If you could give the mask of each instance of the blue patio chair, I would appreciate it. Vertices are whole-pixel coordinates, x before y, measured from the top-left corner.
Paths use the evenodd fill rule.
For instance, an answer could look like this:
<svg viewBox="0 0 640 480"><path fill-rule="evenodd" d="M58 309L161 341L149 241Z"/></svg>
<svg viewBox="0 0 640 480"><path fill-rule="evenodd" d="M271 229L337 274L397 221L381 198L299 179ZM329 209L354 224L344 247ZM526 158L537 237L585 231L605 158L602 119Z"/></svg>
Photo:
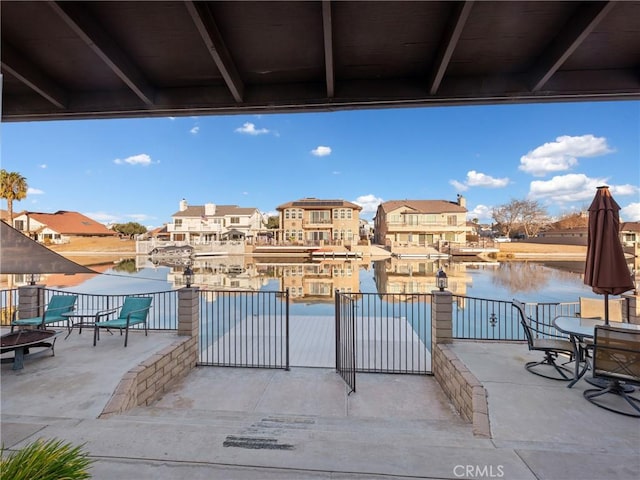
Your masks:
<svg viewBox="0 0 640 480"><path fill-rule="evenodd" d="M110 329L119 329L121 336L123 328L125 331L125 340L124 345L126 348L128 341L128 331L130 326L142 323L144 324L145 336L147 335L147 320L149 311L151 307L152 297L126 297L117 318L103 321L97 320L102 316L107 316L115 311L109 310L103 314L97 313L94 331L94 347L99 339L99 331L101 328Z"/></svg>
<svg viewBox="0 0 640 480"><path fill-rule="evenodd" d="M22 327L35 327L43 330L47 324L59 322L64 322L69 326L69 319L61 314L70 312L74 309L77 299L77 295L52 295L41 316L26 318L19 318L19 308L14 312L11 324L11 332L13 332L15 326ZM30 312L41 310L43 306L28 307Z"/></svg>

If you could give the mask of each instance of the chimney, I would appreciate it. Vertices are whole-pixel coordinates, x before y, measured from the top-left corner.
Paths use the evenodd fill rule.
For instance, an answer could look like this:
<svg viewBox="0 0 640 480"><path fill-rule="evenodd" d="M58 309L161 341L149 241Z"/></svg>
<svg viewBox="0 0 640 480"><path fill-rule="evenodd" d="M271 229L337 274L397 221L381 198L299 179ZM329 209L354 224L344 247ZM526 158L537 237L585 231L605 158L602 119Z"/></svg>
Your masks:
<svg viewBox="0 0 640 480"><path fill-rule="evenodd" d="M180 202L179 205L179 211L182 212L186 210L188 206L186 199L183 198Z"/></svg>
<svg viewBox="0 0 640 480"><path fill-rule="evenodd" d="M205 203L204 210L205 216L211 216L215 215L216 209L216 205L212 203L207 203L206 205Z"/></svg>
<svg viewBox="0 0 640 480"><path fill-rule="evenodd" d="M466 201L465 197L459 194L458 193L457 198L458 205L464 208L466 208Z"/></svg>

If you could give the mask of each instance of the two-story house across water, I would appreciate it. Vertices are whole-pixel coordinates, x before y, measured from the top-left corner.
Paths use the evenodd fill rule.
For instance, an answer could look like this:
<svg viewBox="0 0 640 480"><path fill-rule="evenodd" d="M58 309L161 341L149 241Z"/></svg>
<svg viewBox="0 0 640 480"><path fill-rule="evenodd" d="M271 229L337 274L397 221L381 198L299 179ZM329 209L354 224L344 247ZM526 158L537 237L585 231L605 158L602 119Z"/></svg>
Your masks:
<svg viewBox="0 0 640 480"><path fill-rule="evenodd" d="M360 237L359 231L360 227L359 214L362 209L359 205L343 200L325 200L314 198L305 198L283 204L277 207L280 221L279 235L278 239L281 244L298 245L339 245L347 247L358 244Z"/></svg>
<svg viewBox="0 0 640 480"><path fill-rule="evenodd" d="M257 208L249 207L241 207L234 205L218 205L211 203L203 205L189 205L184 198L180 202L178 211L172 215L172 222L167 225L167 230L171 242L182 244L197 245L207 245L213 242L233 240L238 241L250 241L266 231L262 215Z"/></svg>
<svg viewBox="0 0 640 480"><path fill-rule="evenodd" d="M393 200L381 203L378 207L374 221L375 231L374 242L391 249L391 253L418 253L430 248L434 248L446 253L451 245L464 245L466 241L466 235L472 230L467 226L466 217L467 211L465 198L459 195L456 202L441 200Z"/></svg>

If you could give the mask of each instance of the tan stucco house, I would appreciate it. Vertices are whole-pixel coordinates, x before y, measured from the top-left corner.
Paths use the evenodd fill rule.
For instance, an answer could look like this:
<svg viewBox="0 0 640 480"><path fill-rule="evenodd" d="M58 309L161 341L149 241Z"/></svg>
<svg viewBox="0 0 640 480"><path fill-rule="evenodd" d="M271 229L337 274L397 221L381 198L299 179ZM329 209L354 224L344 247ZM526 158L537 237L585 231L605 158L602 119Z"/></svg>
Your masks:
<svg viewBox="0 0 640 480"><path fill-rule="evenodd" d="M464 244L466 240L466 234L472 230L467 224L466 218L467 210L464 197L458 196L457 202L442 200L393 200L384 202L379 205L374 220L374 243L388 247L393 252L395 248L418 247L439 247L443 244Z"/></svg>
<svg viewBox="0 0 640 480"><path fill-rule="evenodd" d="M362 209L359 205L343 200L326 200L314 198L306 198L282 204L276 208L279 213L280 226L278 239L281 244L304 245L342 245L346 246L358 244L360 237L360 223L359 214Z"/></svg>

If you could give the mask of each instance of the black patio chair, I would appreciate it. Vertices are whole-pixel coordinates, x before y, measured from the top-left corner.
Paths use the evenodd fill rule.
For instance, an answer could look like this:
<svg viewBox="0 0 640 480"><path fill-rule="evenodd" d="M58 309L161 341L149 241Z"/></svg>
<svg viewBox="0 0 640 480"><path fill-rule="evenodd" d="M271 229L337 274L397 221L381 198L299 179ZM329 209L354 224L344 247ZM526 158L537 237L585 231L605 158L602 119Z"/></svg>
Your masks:
<svg viewBox="0 0 640 480"><path fill-rule="evenodd" d="M585 399L599 407L614 412L633 417L640 417L640 398L631 395L626 387L633 385L640 386L640 330L607 326L596 326L595 331L595 337L593 347L593 358L592 362L593 378L606 380L607 384L605 388L588 389L583 392Z"/></svg>
<svg viewBox="0 0 640 480"><path fill-rule="evenodd" d="M539 361L532 361L525 364L525 368L530 372L534 374L545 378L562 381L569 381L574 378L574 374L572 370L563 365L574 361L574 354L575 348L571 341L567 338L555 333L555 328L550 324L534 320L525 314L525 304L514 299L512 302L513 307L518 311L520 318L520 322L524 331L530 351L540 351L544 353L544 358ZM567 359L563 364L558 364L558 358L561 355ZM551 367L550 373L546 373L543 367Z"/></svg>

